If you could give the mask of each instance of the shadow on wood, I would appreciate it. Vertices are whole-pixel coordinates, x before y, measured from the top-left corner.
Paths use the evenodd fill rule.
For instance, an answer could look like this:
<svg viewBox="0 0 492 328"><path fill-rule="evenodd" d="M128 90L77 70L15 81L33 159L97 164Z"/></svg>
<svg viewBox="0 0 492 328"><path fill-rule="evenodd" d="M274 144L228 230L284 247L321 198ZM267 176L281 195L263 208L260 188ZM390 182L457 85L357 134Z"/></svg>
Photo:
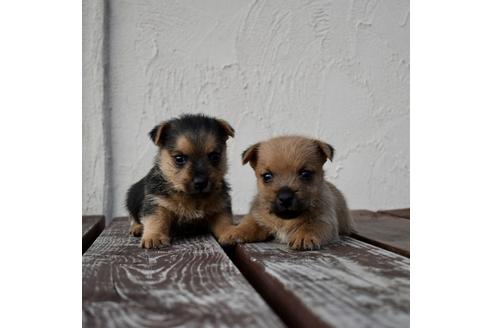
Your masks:
<svg viewBox="0 0 492 328"><path fill-rule="evenodd" d="M410 208L404 208L402 209L385 210L381 210L377 212L380 213L382 213L391 215L396 216L401 218L410 219Z"/></svg>
<svg viewBox="0 0 492 328"><path fill-rule="evenodd" d="M93 243L103 230L105 226L105 220L104 216L100 215L101 216L82 216L82 253L83 255L86 251Z"/></svg>
<svg viewBox="0 0 492 328"><path fill-rule="evenodd" d="M351 212L357 228L357 232L353 234L353 237L360 240L385 249L407 257L410 257L410 220L405 218L398 217L391 214L386 214L386 211L375 212L364 210L355 210Z"/></svg>

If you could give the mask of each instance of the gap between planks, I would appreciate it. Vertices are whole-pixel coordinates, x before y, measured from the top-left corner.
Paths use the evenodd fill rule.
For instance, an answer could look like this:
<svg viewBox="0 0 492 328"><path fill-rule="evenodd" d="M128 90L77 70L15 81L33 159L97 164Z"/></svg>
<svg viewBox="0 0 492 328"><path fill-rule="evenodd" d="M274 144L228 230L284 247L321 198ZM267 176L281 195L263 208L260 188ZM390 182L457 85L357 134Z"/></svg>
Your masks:
<svg viewBox="0 0 492 328"><path fill-rule="evenodd" d="M93 215L91 216L82 216L82 254L84 254L90 246L94 243L97 238L102 232L105 226L105 217L101 215Z"/></svg>
<svg viewBox="0 0 492 328"><path fill-rule="evenodd" d="M410 208L402 208L400 209L384 210L380 210L376 212L378 213L382 213L391 215L402 218L410 220Z"/></svg>

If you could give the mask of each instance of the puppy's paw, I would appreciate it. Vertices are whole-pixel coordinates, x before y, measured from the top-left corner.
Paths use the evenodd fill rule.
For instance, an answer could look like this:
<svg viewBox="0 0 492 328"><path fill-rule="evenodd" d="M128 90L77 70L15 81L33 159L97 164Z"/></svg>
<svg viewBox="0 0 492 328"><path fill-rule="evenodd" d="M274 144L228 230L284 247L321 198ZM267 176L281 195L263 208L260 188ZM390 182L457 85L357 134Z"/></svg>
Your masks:
<svg viewBox="0 0 492 328"><path fill-rule="evenodd" d="M150 249L155 248L159 248L166 247L170 245L170 238L167 236L163 234L147 234L142 237L141 242L140 244L142 248Z"/></svg>
<svg viewBox="0 0 492 328"><path fill-rule="evenodd" d="M321 240L316 236L312 234L308 233L295 233L290 239L288 244L291 249L298 250L312 250L319 249L321 246Z"/></svg>
<svg viewBox="0 0 492 328"><path fill-rule="evenodd" d="M231 228L219 236L218 240L220 244L224 246L229 245L233 245L237 243L242 243L243 239L240 232L237 228Z"/></svg>
<svg viewBox="0 0 492 328"><path fill-rule="evenodd" d="M133 222L132 222L129 230L129 234L135 237L138 237L142 235L143 229L143 225L139 223Z"/></svg>

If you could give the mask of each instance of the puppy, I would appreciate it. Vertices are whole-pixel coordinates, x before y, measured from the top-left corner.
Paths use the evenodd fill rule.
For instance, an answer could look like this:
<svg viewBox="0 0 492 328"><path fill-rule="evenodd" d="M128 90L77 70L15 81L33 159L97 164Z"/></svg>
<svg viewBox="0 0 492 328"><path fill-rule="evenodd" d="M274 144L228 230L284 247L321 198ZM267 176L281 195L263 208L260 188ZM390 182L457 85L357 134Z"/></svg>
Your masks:
<svg viewBox="0 0 492 328"><path fill-rule="evenodd" d="M229 194L229 187L224 178L227 171L226 144L227 139L234 136L234 130L226 121L201 115L186 115L170 120L157 125L149 134L150 138L159 148L152 167L147 175L128 189L126 203L131 221L130 233L134 236L142 236L140 245L144 248L157 248L169 245L171 240L171 228L177 226L204 225L210 229L220 242L224 242L222 236L232 224L231 200Z"/></svg>
<svg viewBox="0 0 492 328"><path fill-rule="evenodd" d="M228 238L240 242L247 242L264 241L273 235L283 242L288 243L291 249L301 250L316 249L327 243L337 240L340 234L349 234L355 229L343 195L335 186L324 179L323 166L327 159L332 160L334 153L333 147L326 143L320 141L297 136L284 136L275 138L265 142L258 143L246 149L242 155L243 165L249 162L255 172L257 179L258 193L253 200L249 214L245 216L237 227L229 232Z"/></svg>

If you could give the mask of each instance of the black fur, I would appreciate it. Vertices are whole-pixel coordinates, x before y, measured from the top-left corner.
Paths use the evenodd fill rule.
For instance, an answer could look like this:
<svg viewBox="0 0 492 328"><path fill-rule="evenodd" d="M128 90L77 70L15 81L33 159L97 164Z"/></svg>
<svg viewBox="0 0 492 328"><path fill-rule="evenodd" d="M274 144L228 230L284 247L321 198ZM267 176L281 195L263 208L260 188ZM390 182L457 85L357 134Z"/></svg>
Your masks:
<svg viewBox="0 0 492 328"><path fill-rule="evenodd" d="M228 137L227 132L221 124L216 119L200 114L186 114L179 117L160 124L165 124L165 127L161 133L159 145L168 149L174 145L177 137L186 133L195 144L201 145L203 138L201 137L205 134L210 134L215 135L221 144L225 144ZM155 142L156 135L158 130L161 125L157 125L149 134L150 138Z"/></svg>
<svg viewBox="0 0 492 328"><path fill-rule="evenodd" d="M155 213L156 205L151 195L148 195L144 197L141 211L141 215L142 217L145 216Z"/></svg>
<svg viewBox="0 0 492 328"><path fill-rule="evenodd" d="M128 191L126 197L126 206L132 218L137 219L140 217L141 213L142 205L145 193L144 188L145 190L145 178L143 178L131 186Z"/></svg>
<svg viewBox="0 0 492 328"><path fill-rule="evenodd" d="M160 195L165 196L169 195L172 189L170 183L166 180L162 174L160 169L157 164L155 164L145 178L145 188L146 194Z"/></svg>
<svg viewBox="0 0 492 328"><path fill-rule="evenodd" d="M131 216L138 222L138 220L141 216L152 213L154 206L151 201L151 197L144 197L147 195L154 195L167 196L172 190L170 184L166 181L157 165L154 165L147 175L129 188L126 200L126 206Z"/></svg>
<svg viewBox="0 0 492 328"><path fill-rule="evenodd" d="M154 143L157 143L155 139L156 139L158 128L159 130L160 125L155 126L149 133L149 136Z"/></svg>
<svg viewBox="0 0 492 328"><path fill-rule="evenodd" d="M335 155L335 150L331 145L327 144L331 152L331 159L333 159Z"/></svg>

